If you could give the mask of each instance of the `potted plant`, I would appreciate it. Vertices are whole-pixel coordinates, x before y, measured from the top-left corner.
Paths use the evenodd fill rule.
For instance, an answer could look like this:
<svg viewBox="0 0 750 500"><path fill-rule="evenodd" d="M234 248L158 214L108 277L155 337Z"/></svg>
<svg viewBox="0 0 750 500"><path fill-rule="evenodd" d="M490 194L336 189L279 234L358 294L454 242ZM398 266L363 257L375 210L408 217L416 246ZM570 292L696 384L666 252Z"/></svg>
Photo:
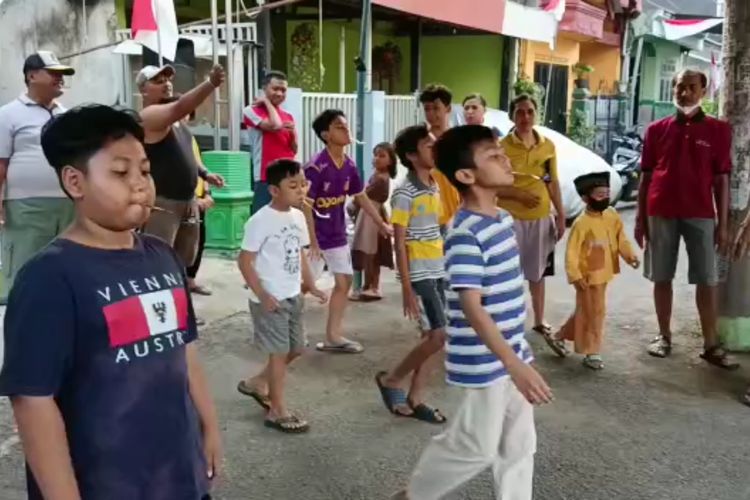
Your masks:
<svg viewBox="0 0 750 500"><path fill-rule="evenodd" d="M575 109L570 118L567 135L572 140L580 145L590 149L592 148L596 135L597 130L595 126L589 125L587 113L580 109Z"/></svg>
<svg viewBox="0 0 750 500"><path fill-rule="evenodd" d="M594 71L594 69L592 66L579 62L574 65L572 69L577 77L575 81L576 88L583 89L589 89L589 81L587 75Z"/></svg>

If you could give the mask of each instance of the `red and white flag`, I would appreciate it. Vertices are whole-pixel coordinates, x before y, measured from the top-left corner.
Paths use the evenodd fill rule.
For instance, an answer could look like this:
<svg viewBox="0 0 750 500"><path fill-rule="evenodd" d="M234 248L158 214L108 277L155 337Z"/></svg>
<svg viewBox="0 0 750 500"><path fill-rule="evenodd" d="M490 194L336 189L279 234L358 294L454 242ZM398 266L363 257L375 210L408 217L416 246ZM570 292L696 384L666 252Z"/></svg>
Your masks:
<svg viewBox="0 0 750 500"><path fill-rule="evenodd" d="M722 84L722 76L721 65L716 53L712 51L711 56L710 86L710 96L712 99L716 99L721 88Z"/></svg>
<svg viewBox="0 0 750 500"><path fill-rule="evenodd" d="M566 5L566 0L546 0L542 7L546 11L551 13L557 22L559 22L563 19L565 11Z"/></svg>
<svg viewBox="0 0 750 500"><path fill-rule="evenodd" d="M131 23L131 29L133 40L148 48L154 52L159 53L166 59L174 61L177 49L179 34L174 4L173 0L134 0Z"/></svg>
<svg viewBox="0 0 750 500"><path fill-rule="evenodd" d="M175 288L133 296L105 306L103 310L108 329L110 343L110 347L119 347L129 345L139 341L146 340L154 336L177 331L186 331L188 324L188 302L185 288Z"/></svg>
<svg viewBox="0 0 750 500"><path fill-rule="evenodd" d="M723 20L719 18L711 18L707 19L663 19L664 38L668 40L676 40L701 33L721 24Z"/></svg>

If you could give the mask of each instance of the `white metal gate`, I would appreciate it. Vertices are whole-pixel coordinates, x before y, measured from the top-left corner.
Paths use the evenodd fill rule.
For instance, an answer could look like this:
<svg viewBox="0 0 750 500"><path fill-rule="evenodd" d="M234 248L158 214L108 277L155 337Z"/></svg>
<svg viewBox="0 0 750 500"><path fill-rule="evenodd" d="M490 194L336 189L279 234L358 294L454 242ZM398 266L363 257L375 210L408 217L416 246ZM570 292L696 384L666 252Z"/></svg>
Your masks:
<svg viewBox="0 0 750 500"><path fill-rule="evenodd" d="M315 153L325 146L316 136L312 128L313 121L321 112L327 109L340 109L346 114L352 134L353 140L357 126L356 107L357 100L355 94L319 93L302 93L302 121L297 126L297 131L300 143L300 159L306 163ZM418 104L415 96L385 96L385 122L384 139L389 142L393 141L400 130L408 126L416 124L420 122ZM347 150L347 154L354 157L354 143Z"/></svg>

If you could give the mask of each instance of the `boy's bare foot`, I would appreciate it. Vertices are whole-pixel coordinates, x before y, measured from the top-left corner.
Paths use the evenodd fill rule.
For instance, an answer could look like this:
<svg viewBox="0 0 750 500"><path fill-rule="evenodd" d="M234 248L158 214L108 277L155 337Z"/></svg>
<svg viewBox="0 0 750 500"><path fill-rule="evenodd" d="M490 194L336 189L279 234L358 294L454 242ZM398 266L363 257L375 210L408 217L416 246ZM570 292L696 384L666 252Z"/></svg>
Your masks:
<svg viewBox="0 0 750 500"><path fill-rule="evenodd" d="M406 490L402 490L395 493L395 494L391 496L390 500L409 500L409 498Z"/></svg>

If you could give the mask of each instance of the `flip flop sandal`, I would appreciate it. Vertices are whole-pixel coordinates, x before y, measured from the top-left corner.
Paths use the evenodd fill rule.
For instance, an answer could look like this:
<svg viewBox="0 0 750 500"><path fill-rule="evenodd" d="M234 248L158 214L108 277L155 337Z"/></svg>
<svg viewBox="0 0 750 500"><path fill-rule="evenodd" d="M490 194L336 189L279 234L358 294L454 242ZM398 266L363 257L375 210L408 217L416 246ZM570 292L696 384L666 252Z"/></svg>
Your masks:
<svg viewBox="0 0 750 500"><path fill-rule="evenodd" d="M383 296L379 294L368 290L365 290L361 292L361 296L363 297L363 300L374 301L381 300Z"/></svg>
<svg viewBox="0 0 750 500"><path fill-rule="evenodd" d="M737 370L740 366L738 362L734 361L720 345L713 346L700 354L700 357L710 364L726 370Z"/></svg>
<svg viewBox="0 0 750 500"><path fill-rule="evenodd" d="M412 417L421 421L433 424L441 425L446 423L447 419L437 408L433 408L425 404L421 404L414 406L410 405L413 411Z"/></svg>
<svg viewBox="0 0 750 500"><path fill-rule="evenodd" d="M647 349L648 354L654 357L660 358L664 358L668 357L671 353L672 349L671 341L667 339L663 336L659 335L652 340L649 345Z"/></svg>
<svg viewBox="0 0 750 500"><path fill-rule="evenodd" d="M593 358L586 356L581 363L588 368L596 371L604 369L604 364L602 360L597 358Z"/></svg>
<svg viewBox="0 0 750 500"><path fill-rule="evenodd" d="M414 413L406 414L401 412L396 409L400 406L405 407L409 407L406 394L402 389L386 387L382 382L382 378L387 374L385 371L380 371L375 375L375 380L381 395L384 404L387 410L393 415L401 417L412 417Z"/></svg>
<svg viewBox="0 0 750 500"><path fill-rule="evenodd" d="M564 340L556 339L550 335L542 335L547 344L553 352L555 352L559 357L564 358L570 353L566 346Z"/></svg>
<svg viewBox="0 0 750 500"><path fill-rule="evenodd" d="M294 434L301 434L309 431L309 424L295 416L291 415L290 416L273 419L264 419L264 426L275 429L285 433Z"/></svg>
<svg viewBox="0 0 750 500"><path fill-rule="evenodd" d="M268 411L270 408L270 400L267 396L263 395L251 387L243 380L238 383L237 388L238 392L255 400L264 410Z"/></svg>
<svg viewBox="0 0 750 500"><path fill-rule="evenodd" d="M336 353L355 354L362 353L364 349L362 345L357 342L346 339L345 338L341 344L328 344L324 342L320 342L316 344L316 349L321 352Z"/></svg>
<svg viewBox="0 0 750 500"><path fill-rule="evenodd" d="M750 388L749 388L740 399L742 403L748 406L750 406Z"/></svg>
<svg viewBox="0 0 750 500"><path fill-rule="evenodd" d="M533 327L532 330L533 331L540 334L540 335L547 336L551 336L553 332L551 326L547 324L540 324Z"/></svg>

